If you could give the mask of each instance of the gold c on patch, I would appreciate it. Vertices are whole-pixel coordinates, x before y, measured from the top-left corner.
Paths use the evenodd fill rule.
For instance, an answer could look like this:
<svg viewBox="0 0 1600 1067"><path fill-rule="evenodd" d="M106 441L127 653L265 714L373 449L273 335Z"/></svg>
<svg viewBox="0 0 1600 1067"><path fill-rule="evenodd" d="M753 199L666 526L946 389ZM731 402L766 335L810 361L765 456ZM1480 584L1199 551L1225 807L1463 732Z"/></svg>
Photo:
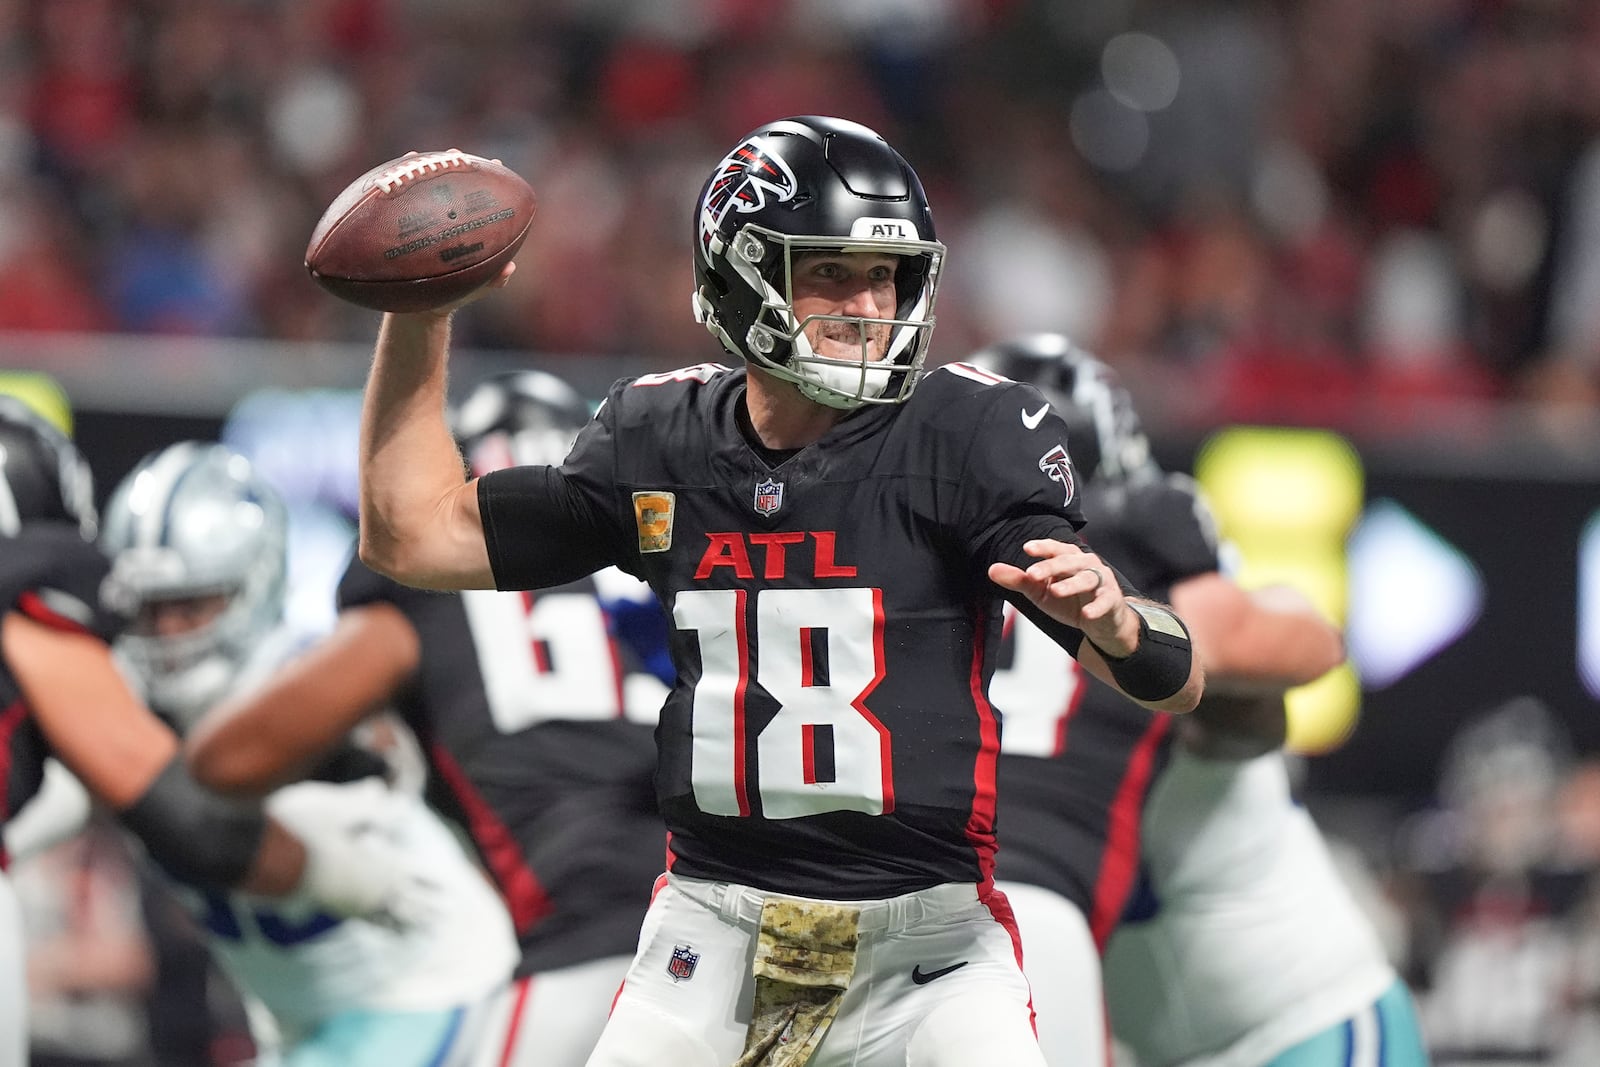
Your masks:
<svg viewBox="0 0 1600 1067"><path fill-rule="evenodd" d="M675 493L663 491L641 491L632 494L633 503L639 540L639 551L643 554L668 551L671 545L675 506Z"/></svg>

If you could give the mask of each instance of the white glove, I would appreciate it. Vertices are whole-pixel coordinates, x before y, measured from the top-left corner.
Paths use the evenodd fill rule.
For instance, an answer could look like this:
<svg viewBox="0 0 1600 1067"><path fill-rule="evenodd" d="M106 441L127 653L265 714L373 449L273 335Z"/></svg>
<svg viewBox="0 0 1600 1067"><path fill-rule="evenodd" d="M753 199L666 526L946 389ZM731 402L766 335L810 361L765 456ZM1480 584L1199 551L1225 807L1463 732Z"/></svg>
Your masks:
<svg viewBox="0 0 1600 1067"><path fill-rule="evenodd" d="M267 802L268 810L301 841L307 852L306 866L297 891L331 913L342 917L362 919L396 929L412 929L435 921L442 912L441 889L418 864L416 855L405 847L401 810L407 799L393 795L384 783L371 780L351 784L301 783L276 792Z"/></svg>

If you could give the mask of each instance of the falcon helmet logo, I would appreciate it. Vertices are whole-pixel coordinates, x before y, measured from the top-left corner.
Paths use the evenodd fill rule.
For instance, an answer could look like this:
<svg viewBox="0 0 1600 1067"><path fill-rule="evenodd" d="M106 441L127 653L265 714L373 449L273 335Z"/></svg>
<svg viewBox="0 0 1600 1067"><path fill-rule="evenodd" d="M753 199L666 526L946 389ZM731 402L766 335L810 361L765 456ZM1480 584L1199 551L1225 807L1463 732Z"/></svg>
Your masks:
<svg viewBox="0 0 1600 1067"><path fill-rule="evenodd" d="M1038 468L1052 480L1062 484L1065 490L1064 507L1072 502L1075 492L1074 478L1068 453L1063 445L1058 444L1038 459Z"/></svg>
<svg viewBox="0 0 1600 1067"><path fill-rule="evenodd" d="M757 484L755 488L754 505L756 512L762 515L771 515L781 508L783 502L784 484L769 478Z"/></svg>
<svg viewBox="0 0 1600 1067"><path fill-rule="evenodd" d="M799 187L790 166L763 142L753 139L737 147L724 158L708 186L699 213L701 249L709 254L717 234L730 209L746 214L766 207L769 197L779 202L786 202L794 198Z"/></svg>
<svg viewBox="0 0 1600 1067"><path fill-rule="evenodd" d="M685 981L693 977L700 954L692 951L690 945L674 945L671 957L666 968L667 972L675 982Z"/></svg>

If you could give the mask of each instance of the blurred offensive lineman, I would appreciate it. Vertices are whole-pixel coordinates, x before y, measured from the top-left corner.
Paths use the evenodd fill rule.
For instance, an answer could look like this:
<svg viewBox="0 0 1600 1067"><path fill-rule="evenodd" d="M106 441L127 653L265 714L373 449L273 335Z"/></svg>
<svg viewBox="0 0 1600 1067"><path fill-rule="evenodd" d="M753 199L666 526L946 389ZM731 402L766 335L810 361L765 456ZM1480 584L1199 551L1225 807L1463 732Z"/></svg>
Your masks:
<svg viewBox="0 0 1600 1067"><path fill-rule="evenodd" d="M1062 425L1035 390L956 366L921 377L942 256L924 194L908 163L876 133L846 120L809 117L771 122L742 139L711 172L694 213L695 314L744 367L710 364L618 382L561 467L522 466L466 481L443 418L449 311L384 317L363 411L361 557L375 568L419 587L540 589L613 565L650 583L671 621L676 679L658 726L658 792L670 834L669 866L644 922L637 953L591 1065L938 1065L1040 1062L1008 904L991 883L997 721L984 694L1008 596L1093 672L1156 710L1187 711L1202 683L1181 622L1159 605L1128 599L1115 570L1076 541L1075 482Z"/></svg>
<svg viewBox="0 0 1600 1067"><path fill-rule="evenodd" d="M340 826L315 826L298 840L258 808L232 804L197 786L184 767L177 737L139 702L115 666L109 644L116 622L98 607L99 586L108 566L92 540L96 524L89 468L60 431L15 397L0 395L0 828L36 794L53 755L133 831L160 865L199 884L314 900L339 915L385 915L402 921L420 905L417 885L391 851ZM21 1067L26 1061L24 951L17 904L4 873L8 850L0 845L0 1067Z"/></svg>
<svg viewBox="0 0 1600 1067"><path fill-rule="evenodd" d="M1210 1067L1335 1067L1422 1062L1408 998L1334 871L1309 816L1290 799L1283 755L1283 690L1319 677L1344 659L1340 634L1303 597L1283 587L1248 593L1222 574L1214 523L1192 480L1157 469L1131 400L1111 369L1058 334L1021 337L980 351L971 360L1000 374L1036 384L1067 419L1073 454L1090 480L1084 499L1087 536L1144 588L1166 593L1188 624L1207 673L1207 693L1192 716L1153 718L1077 670L1019 619L1007 670L998 672L990 695L1006 717L1000 776L1005 840L998 872L1016 909L1040 1019L1041 1046L1052 1066L1086 1062L1086 1029L1101 1030L1099 951L1110 945L1106 976L1111 1019L1117 1036L1137 1052L1142 1067L1206 1064Z"/></svg>
<svg viewBox="0 0 1600 1067"><path fill-rule="evenodd" d="M338 1063L344 1067L466 1064L484 1023L490 997L507 983L516 954L506 909L448 829L415 792L370 774L352 778L347 758L326 761L317 780L289 785L267 797L266 807L291 827L334 823L383 837L434 888L434 908L426 920L399 931L339 920L314 907L281 906L243 895L178 890L209 935L209 944L248 1001L269 1015L272 1027L255 1017L259 1045L281 1045L281 1062L292 1067ZM105 599L133 620L116 645L158 713L184 734L205 710L230 693L248 693L278 672L307 641L284 624L287 512L276 492L243 457L221 445L182 441L144 459L113 493L101 542L114 560Z"/></svg>
<svg viewBox="0 0 1600 1067"><path fill-rule="evenodd" d="M532 594L475 590L455 596L419 591L383 578L352 560L340 589L340 616L333 634L254 692L207 717L187 740L190 764L199 779L222 790L260 792L292 779L377 707L392 706L416 732L431 768L429 800L465 828L510 909L522 947L515 981L496 1006L482 1049L491 1067L577 1067L593 1048L627 968L665 847L665 830L655 804L653 726L666 688L634 662L616 632L662 627L648 589L614 569L572 586ZM540 371L518 371L481 382L455 411L455 431L472 469L481 475L510 463L558 462L589 418L589 406L566 382ZM641 633L632 644L658 648L664 636Z"/></svg>

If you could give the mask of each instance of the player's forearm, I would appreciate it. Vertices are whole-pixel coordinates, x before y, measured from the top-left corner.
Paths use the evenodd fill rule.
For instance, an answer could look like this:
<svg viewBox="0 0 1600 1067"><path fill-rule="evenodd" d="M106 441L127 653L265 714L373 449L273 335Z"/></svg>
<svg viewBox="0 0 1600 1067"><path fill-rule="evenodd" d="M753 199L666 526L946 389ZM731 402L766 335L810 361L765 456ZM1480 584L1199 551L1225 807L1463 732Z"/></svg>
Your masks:
<svg viewBox="0 0 1600 1067"><path fill-rule="evenodd" d="M1209 688L1247 694L1272 693L1312 681L1343 661L1345 652L1341 635L1304 596L1284 586L1248 592L1220 574L1212 573L1182 581L1172 588L1172 602L1189 627L1197 651L1206 669Z"/></svg>
<svg viewBox="0 0 1600 1067"><path fill-rule="evenodd" d="M403 581L431 570L429 542L452 493L462 487L466 475L446 420L447 352L451 330L447 314L385 315L380 326L374 361L365 392L360 434L360 556L370 567Z"/></svg>
<svg viewBox="0 0 1600 1067"><path fill-rule="evenodd" d="M1343 643L1337 630L1316 617L1270 616L1210 646L1196 639L1214 689L1235 693L1271 693L1311 682L1339 665L1344 659Z"/></svg>
<svg viewBox="0 0 1600 1067"><path fill-rule="evenodd" d="M230 717L213 725L204 719L185 740L185 757L192 773L202 784L223 794L261 797L275 789L301 778L315 763L316 752L303 751L301 745L282 744L270 727L259 731L249 730L253 720Z"/></svg>

